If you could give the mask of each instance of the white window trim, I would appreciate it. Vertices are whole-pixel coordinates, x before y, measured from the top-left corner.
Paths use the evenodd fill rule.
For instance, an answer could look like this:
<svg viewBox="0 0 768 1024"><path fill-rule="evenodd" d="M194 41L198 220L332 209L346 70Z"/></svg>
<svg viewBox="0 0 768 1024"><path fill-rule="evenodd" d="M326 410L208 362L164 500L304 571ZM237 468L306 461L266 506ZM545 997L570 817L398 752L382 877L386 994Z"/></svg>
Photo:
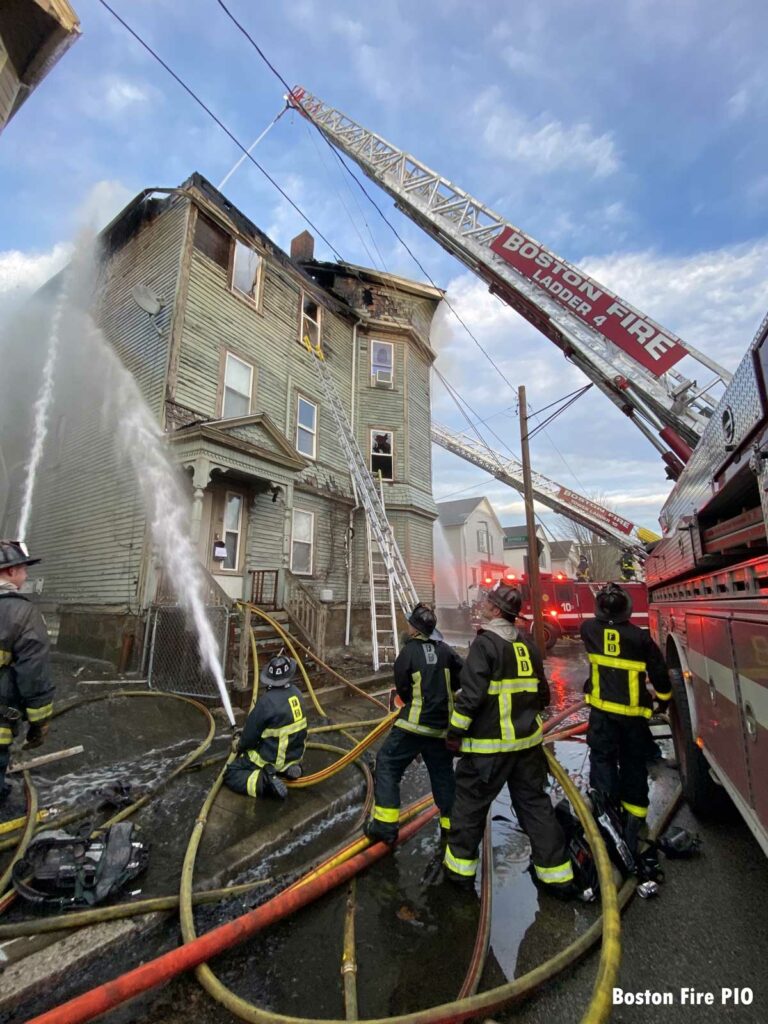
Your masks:
<svg viewBox="0 0 768 1024"><path fill-rule="evenodd" d="M382 477L383 483L390 483L395 481L395 433L392 428L376 427L371 427L369 430L369 444L368 448L369 456L369 465L371 474L375 482L378 483L378 474L374 474L372 462L374 455L379 455L382 453L373 453L373 442L374 434L378 433L380 434L387 433L391 435L392 443L392 450L389 457L392 459L392 478L386 478Z"/></svg>
<svg viewBox="0 0 768 1024"><path fill-rule="evenodd" d="M312 401L302 394L297 393L296 410L296 448L300 455L313 461L317 461L318 432L319 416L319 408L318 404ZM314 429L312 430L300 423L299 416L299 412L301 401L313 407L314 411ZM312 454L308 454L302 451L299 445L299 434L300 430L312 435Z"/></svg>
<svg viewBox="0 0 768 1024"><path fill-rule="evenodd" d="M291 550L290 555L291 571L294 575L310 577L313 575L314 565L315 523L315 513L308 510L295 508L292 510L291 527ZM310 566L308 571L297 571L294 567L294 544L299 543L304 544L308 542L294 540L295 530L295 516L297 512L301 514L310 516L311 522L310 536L311 538L309 542L310 550Z"/></svg>
<svg viewBox="0 0 768 1024"><path fill-rule="evenodd" d="M234 561L235 563L234 568L224 568L223 563L219 569L219 573L239 575L241 571L241 555L243 524L243 518L245 506L245 499L243 494L238 491L225 491L222 521L222 541L226 543L226 536L228 532L236 532L237 536L237 542ZM226 526L226 513L228 502L230 497L237 497L240 501L240 510L238 520L237 531L228 530Z"/></svg>
<svg viewBox="0 0 768 1024"><path fill-rule="evenodd" d="M229 272L229 284L230 292L253 308L259 308L260 304L264 262L264 256L260 250L250 243L233 236L231 244L231 252ZM253 295L243 291L235 285L235 262L238 243L258 255L259 263L254 284Z"/></svg>
<svg viewBox="0 0 768 1024"><path fill-rule="evenodd" d="M395 349L394 342L378 339L371 338L369 343L370 355L370 387L382 387L376 383L376 372L374 369L374 362L373 358L375 345L384 345L390 348L392 355L391 363L390 363L392 379L388 389L394 389L395 375Z"/></svg>
<svg viewBox="0 0 768 1024"><path fill-rule="evenodd" d="M248 405L248 411L243 415L251 415L253 410L253 389L255 373L255 369L254 365L228 349L224 349L224 362L222 380L221 402L220 415L222 419L238 418L225 416L225 407L227 386L227 367L230 357L248 368L250 375L249 382ZM236 393L245 398L245 393L237 391ZM236 391L232 387L231 391Z"/></svg>

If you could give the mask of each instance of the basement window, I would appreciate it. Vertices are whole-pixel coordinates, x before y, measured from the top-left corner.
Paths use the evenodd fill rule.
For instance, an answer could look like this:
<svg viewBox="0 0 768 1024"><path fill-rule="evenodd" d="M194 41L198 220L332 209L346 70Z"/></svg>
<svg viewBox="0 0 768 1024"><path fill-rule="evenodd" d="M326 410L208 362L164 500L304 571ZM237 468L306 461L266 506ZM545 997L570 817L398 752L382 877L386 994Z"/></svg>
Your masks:
<svg viewBox="0 0 768 1024"><path fill-rule="evenodd" d="M394 480L393 432L374 428L370 430L371 452L371 472L376 480L381 473L381 479L389 481Z"/></svg>
<svg viewBox="0 0 768 1024"><path fill-rule="evenodd" d="M313 566L314 528L314 513L301 510L294 508L292 517L291 572L297 575L312 575Z"/></svg>
<svg viewBox="0 0 768 1024"><path fill-rule="evenodd" d="M317 405L299 395L297 401L296 449L303 455L313 460L316 460L317 436Z"/></svg>
<svg viewBox="0 0 768 1024"><path fill-rule="evenodd" d="M261 256L256 250L239 240L235 240L232 266L231 287L233 291L245 297L253 303L257 303L260 274L262 262Z"/></svg>
<svg viewBox="0 0 768 1024"><path fill-rule="evenodd" d="M394 345L390 342L371 340L371 386L387 389L392 389L394 385L393 373L394 355Z"/></svg>
<svg viewBox="0 0 768 1024"><path fill-rule="evenodd" d="M300 340L306 346L316 352L321 351L321 308L308 295L302 295L302 305L300 333Z"/></svg>
<svg viewBox="0 0 768 1024"><path fill-rule="evenodd" d="M251 411L251 404L253 381L253 366L240 359L231 353L227 351L225 363L222 412L221 416L225 419L249 415Z"/></svg>

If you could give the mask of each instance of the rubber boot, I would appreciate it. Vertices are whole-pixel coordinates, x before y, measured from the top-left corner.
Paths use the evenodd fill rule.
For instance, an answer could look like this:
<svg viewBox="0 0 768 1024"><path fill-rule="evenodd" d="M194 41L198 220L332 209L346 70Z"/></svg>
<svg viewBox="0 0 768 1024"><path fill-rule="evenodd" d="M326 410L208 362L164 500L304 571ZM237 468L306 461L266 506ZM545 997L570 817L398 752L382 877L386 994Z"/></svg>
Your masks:
<svg viewBox="0 0 768 1024"><path fill-rule="evenodd" d="M288 789L284 781L269 767L262 772L261 780L263 778L264 794L280 800L285 800L288 794Z"/></svg>
<svg viewBox="0 0 768 1024"><path fill-rule="evenodd" d="M303 774L302 766L299 764L294 764L289 766L281 773L282 777L292 781L298 780Z"/></svg>
<svg viewBox="0 0 768 1024"><path fill-rule="evenodd" d="M378 822L374 819L369 819L364 826L363 830L366 837L373 842L383 842L389 845L393 845L397 839L399 830L397 826L389 825Z"/></svg>

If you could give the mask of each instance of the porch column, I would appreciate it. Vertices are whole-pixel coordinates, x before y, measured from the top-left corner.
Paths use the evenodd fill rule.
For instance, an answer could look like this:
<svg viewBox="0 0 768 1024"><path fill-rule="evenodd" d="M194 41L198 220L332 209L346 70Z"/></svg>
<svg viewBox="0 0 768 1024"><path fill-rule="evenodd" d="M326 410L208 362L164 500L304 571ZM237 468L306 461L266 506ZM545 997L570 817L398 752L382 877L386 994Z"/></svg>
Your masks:
<svg viewBox="0 0 768 1024"><path fill-rule="evenodd" d="M191 510L190 527L190 534L192 542L196 548L199 544L201 527L203 504L204 488L195 486L193 490L193 497Z"/></svg>

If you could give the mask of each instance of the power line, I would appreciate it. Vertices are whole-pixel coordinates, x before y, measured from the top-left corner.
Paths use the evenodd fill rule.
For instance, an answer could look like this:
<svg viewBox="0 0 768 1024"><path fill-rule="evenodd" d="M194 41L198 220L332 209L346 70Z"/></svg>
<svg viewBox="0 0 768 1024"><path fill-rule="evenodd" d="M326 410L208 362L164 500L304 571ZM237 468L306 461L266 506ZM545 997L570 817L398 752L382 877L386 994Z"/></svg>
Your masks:
<svg viewBox="0 0 768 1024"><path fill-rule="evenodd" d="M187 93L208 115L277 190L290 205L325 243L341 263L343 258L332 244L270 174L254 157L226 125L159 55L105 0L98 1L152 57L162 66Z"/></svg>

